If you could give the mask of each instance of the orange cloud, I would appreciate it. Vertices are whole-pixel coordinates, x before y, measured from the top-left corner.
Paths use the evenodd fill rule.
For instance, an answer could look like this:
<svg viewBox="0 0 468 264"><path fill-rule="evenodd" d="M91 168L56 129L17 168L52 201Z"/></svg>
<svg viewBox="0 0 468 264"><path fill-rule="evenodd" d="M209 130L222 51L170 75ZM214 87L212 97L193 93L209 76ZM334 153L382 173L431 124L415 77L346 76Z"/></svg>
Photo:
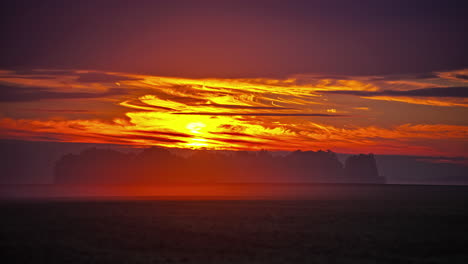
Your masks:
<svg viewBox="0 0 468 264"><path fill-rule="evenodd" d="M385 154L395 154L399 153L419 155L464 155L463 150L468 144L468 126L438 125L417 125L407 124L387 129L375 127L340 128L333 126L309 122L297 124L264 119L260 120L246 119L239 117L224 116L215 118L208 116L185 116L181 119L170 118L169 114L137 112L139 113L128 113L129 121L118 119L108 123L96 120L47 121L25 120L16 120L5 118L0 120L0 125L3 129L2 137L20 139L75 142L85 142L122 144L139 146L150 145L185 148L198 148L203 147L215 149L242 150L257 150L261 149L282 150L293 150L300 149L307 150L330 149L335 151L352 153L363 152L371 152ZM440 141L451 142L459 142L461 150L447 148L439 145Z"/></svg>
<svg viewBox="0 0 468 264"><path fill-rule="evenodd" d="M379 113L363 106L363 102L341 101L322 95L327 91L353 93L357 95L376 94L381 90L381 83L390 81L372 81L370 77L351 79L318 78L313 76L298 76L284 80L262 79L190 79L89 71L51 71L43 70L24 75L6 71L0 71L3 88L7 92L1 103L0 137L44 141L108 143L138 146L154 145L168 147L243 150L269 149L276 150L308 150L329 149L341 152L368 152L394 154L437 155L465 155L468 135L467 126L439 124L400 124L388 124L375 118ZM421 98L398 96L360 96L366 99L395 101L436 106L467 106L466 98ZM360 126L355 123L365 119L373 121L375 125ZM18 109L37 109L33 118ZM444 82L457 81L464 76L459 73ZM55 107L53 111L40 111L51 105L60 105L63 109ZM25 94L29 96L27 100L20 100ZM378 109L397 112L398 109ZM81 109L86 111L77 112L69 109Z"/></svg>
<svg viewBox="0 0 468 264"><path fill-rule="evenodd" d="M451 99L443 98L445 99L431 98L423 98L403 97L381 96L375 96L371 97L363 97L363 98L375 100L393 101L406 103L423 105L436 106L451 107L455 106L462 107L468 107L468 99L464 98L460 99Z"/></svg>

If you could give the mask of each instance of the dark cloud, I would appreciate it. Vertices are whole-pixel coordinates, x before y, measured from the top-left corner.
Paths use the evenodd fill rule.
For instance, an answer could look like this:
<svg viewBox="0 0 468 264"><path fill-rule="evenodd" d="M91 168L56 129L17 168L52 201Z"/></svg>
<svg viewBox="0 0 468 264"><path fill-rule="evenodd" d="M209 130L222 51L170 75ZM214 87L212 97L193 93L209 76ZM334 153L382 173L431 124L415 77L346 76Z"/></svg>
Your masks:
<svg viewBox="0 0 468 264"><path fill-rule="evenodd" d="M428 88L420 89L405 91L392 91L394 90L383 91L384 95L397 96L410 96L433 97L453 97L464 98L468 97L468 87L449 87L445 88L439 87L434 88Z"/></svg>
<svg viewBox="0 0 468 264"><path fill-rule="evenodd" d="M468 80L468 75L458 74L456 74L455 77L459 79L461 79Z"/></svg>
<svg viewBox="0 0 468 264"><path fill-rule="evenodd" d="M15 70L14 75L2 76L0 78L10 78L13 76L14 78L31 79L54 79L58 76L76 76L78 82L85 83L112 83L129 80L140 80L140 78L131 77L115 74L110 74L98 72L78 73L76 71L68 70L28 70L25 69L21 70Z"/></svg>
<svg viewBox="0 0 468 264"><path fill-rule="evenodd" d="M48 88L43 87L21 86L15 86L4 84L0 84L0 102L23 102L44 100L53 99L82 99L99 98L108 97L112 96L125 94L127 90L120 88L111 88L104 92L91 93L87 92L60 92L52 91Z"/></svg>
<svg viewBox="0 0 468 264"><path fill-rule="evenodd" d="M239 140L235 139L234 138L239 137L251 138L256 139L260 139L272 141L272 137L260 136L256 136L244 133L238 132L209 132L210 134L215 135L221 135L233 137L233 138L213 138L214 139L222 142L233 143L247 143L247 145L250 145L254 144L258 146L259 144L258 142L252 141L247 141L240 139ZM284 142L284 140L278 138L274 138L274 142Z"/></svg>
<svg viewBox="0 0 468 264"><path fill-rule="evenodd" d="M178 113L173 113L171 114L182 115L200 115L221 116L306 116L325 117L349 117L346 115L335 115L325 114L321 114L293 113L239 113L219 112L176 112Z"/></svg>
<svg viewBox="0 0 468 264"><path fill-rule="evenodd" d="M436 87L432 88L426 88L404 91L387 90L381 91L354 91L344 90L326 91L322 91L322 93L331 94L340 94L345 95L364 96L368 97L377 96L385 96L408 97L445 97L464 98L468 98L468 87Z"/></svg>
<svg viewBox="0 0 468 264"><path fill-rule="evenodd" d="M130 134L121 135L117 136L105 134L94 133L94 135L99 136L105 138L114 138L119 140L123 140L130 139L128 140L134 139L143 140L147 140L155 142L172 143L186 143L186 141L175 139L168 138L155 136L149 136Z"/></svg>
<svg viewBox="0 0 468 264"><path fill-rule="evenodd" d="M135 107L145 107L137 110L142 111L155 111L166 110L173 111L175 110L171 108L158 106L150 105L143 103L139 100L131 100L127 101L128 104Z"/></svg>
<svg viewBox="0 0 468 264"><path fill-rule="evenodd" d="M87 83L111 83L129 80L141 80L138 78L134 78L125 76L117 75L113 75L101 73L85 73L81 74L77 74L79 76L77 80L78 82Z"/></svg>
<svg viewBox="0 0 468 264"><path fill-rule="evenodd" d="M8 76L0 76L0 78L10 78L25 79L42 80L52 79L56 79L56 77L44 76L18 76L10 75Z"/></svg>
<svg viewBox="0 0 468 264"><path fill-rule="evenodd" d="M199 106L209 106L221 108L234 109L247 109L266 110L292 110L295 108L291 108L273 107L268 107L252 106L236 105L218 104L196 104Z"/></svg>
<svg viewBox="0 0 468 264"><path fill-rule="evenodd" d="M75 75L76 73L75 71L67 70L42 70L26 69L22 69L20 70L16 70L14 71L16 75L36 75L34 76L43 75L63 76L66 75Z"/></svg>
<svg viewBox="0 0 468 264"><path fill-rule="evenodd" d="M53 141L57 142L64 141L62 140L68 136L61 133L55 132L44 132L28 131L17 129L3 128L3 130L6 136L6 138L15 138L18 136L24 138L29 141ZM51 127L48 127L44 126L40 128L42 128L46 129Z"/></svg>
<svg viewBox="0 0 468 264"><path fill-rule="evenodd" d="M430 72L426 73L410 74L403 74L391 75L375 77L370 79L372 81L396 81L400 80L417 79L425 79L440 78L437 74Z"/></svg>
<svg viewBox="0 0 468 264"><path fill-rule="evenodd" d="M182 133L170 132L154 131L136 130L131 131L134 133L139 133L153 135L165 136L178 137L190 138L194 136L191 135Z"/></svg>
<svg viewBox="0 0 468 264"><path fill-rule="evenodd" d="M253 136L245 133L235 132L210 132L210 134L221 135L225 135L237 137L251 137Z"/></svg>
<svg viewBox="0 0 468 264"><path fill-rule="evenodd" d="M246 146L251 146L249 147L256 146L263 146L267 145L263 142L254 141L248 140L237 139L223 138L213 138L213 140L215 140L227 143L234 144L240 144Z"/></svg>
<svg viewBox="0 0 468 264"><path fill-rule="evenodd" d="M353 79L347 76L333 75L310 75L312 76L307 76L307 79L313 79L320 80L324 79L341 80L349 80Z"/></svg>
<svg viewBox="0 0 468 264"><path fill-rule="evenodd" d="M24 108L22 109L17 109L21 111L36 112L55 113L90 113L93 111L82 109L48 109L30 108Z"/></svg>
<svg viewBox="0 0 468 264"><path fill-rule="evenodd" d="M468 166L468 158L464 157L452 157L436 156L430 157L422 156L420 157L414 156L414 158L420 161L426 162L441 163L458 164Z"/></svg>

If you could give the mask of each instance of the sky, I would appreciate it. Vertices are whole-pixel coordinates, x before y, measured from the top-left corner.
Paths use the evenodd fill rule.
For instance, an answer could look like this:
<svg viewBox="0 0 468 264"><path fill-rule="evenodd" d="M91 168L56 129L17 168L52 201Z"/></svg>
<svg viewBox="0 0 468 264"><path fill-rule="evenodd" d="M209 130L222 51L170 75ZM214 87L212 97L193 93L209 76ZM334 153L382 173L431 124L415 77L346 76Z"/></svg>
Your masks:
<svg viewBox="0 0 468 264"><path fill-rule="evenodd" d="M2 3L0 28L2 36L0 69L0 138L34 141L101 143L134 146L156 146L197 149L248 150L330 150L342 153L374 153L378 154L455 157L468 157L468 62L467 7L459 1L301 1L15 1Z"/></svg>
<svg viewBox="0 0 468 264"><path fill-rule="evenodd" d="M179 1L139 1L135 3L120 0L106 1L20 1L2 1L0 29L2 33L1 68L29 69L33 68L86 69L148 74L154 75L203 78L210 77L265 77L286 78L290 75L303 73L353 75L424 73L435 71L457 70L467 67L468 55L466 51L468 39L465 33L468 18L466 16L467 4L462 1L401 0L389 1L312 1Z"/></svg>

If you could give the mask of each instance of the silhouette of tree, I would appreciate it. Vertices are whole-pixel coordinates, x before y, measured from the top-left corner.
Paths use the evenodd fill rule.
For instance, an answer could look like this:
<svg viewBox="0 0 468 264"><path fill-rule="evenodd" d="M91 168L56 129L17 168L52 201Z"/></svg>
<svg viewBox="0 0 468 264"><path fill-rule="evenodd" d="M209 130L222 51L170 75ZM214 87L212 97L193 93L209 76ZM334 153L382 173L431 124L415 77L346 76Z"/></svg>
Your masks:
<svg viewBox="0 0 468 264"><path fill-rule="evenodd" d="M196 150L189 156L185 158L175 155L167 149L155 147L145 149L137 154L126 154L115 150L91 148L84 151L77 155L67 154L57 161L55 168L55 177L56 183L97 183L110 184L129 183L133 184L178 183L264 182L383 182L383 178L378 175L374 154L352 156L347 159L344 168L333 151L295 151L283 156L274 156L270 151L262 150L257 152L247 151L237 151L229 154L221 151Z"/></svg>
<svg viewBox="0 0 468 264"><path fill-rule="evenodd" d="M351 156L346 160L345 165L345 174L348 179L367 181L374 182L384 182L384 178L379 176L375 158L371 152L369 155L362 154Z"/></svg>

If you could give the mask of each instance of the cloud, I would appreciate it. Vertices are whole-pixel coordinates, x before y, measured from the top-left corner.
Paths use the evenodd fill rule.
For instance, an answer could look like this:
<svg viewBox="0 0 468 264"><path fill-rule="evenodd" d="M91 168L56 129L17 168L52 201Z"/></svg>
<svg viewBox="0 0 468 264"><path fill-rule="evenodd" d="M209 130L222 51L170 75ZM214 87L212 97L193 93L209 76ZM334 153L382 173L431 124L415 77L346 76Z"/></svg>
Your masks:
<svg viewBox="0 0 468 264"><path fill-rule="evenodd" d="M47 80L54 79L57 77L47 76L15 76L13 77L19 79L23 79L40 80ZM12 78L12 76L0 76L0 78Z"/></svg>
<svg viewBox="0 0 468 264"><path fill-rule="evenodd" d="M435 106L446 107L468 107L468 103L466 99L455 99L449 100L444 98L443 100L436 98L429 99L427 98L414 97L382 96L374 96L370 97L361 97L367 99L378 100L398 102L421 105Z"/></svg>
<svg viewBox="0 0 468 264"><path fill-rule="evenodd" d="M19 111L35 112L54 113L92 113L92 111L84 109L49 109L31 108L21 108L23 109L19 109Z"/></svg>
<svg viewBox="0 0 468 264"><path fill-rule="evenodd" d="M332 115L328 114L306 113L238 113L218 112L177 112L172 114L181 115L198 115L219 116L300 116L319 117L348 117L348 115Z"/></svg>
<svg viewBox="0 0 468 264"><path fill-rule="evenodd" d="M162 136L177 137L189 138L194 136L188 134L182 133L171 132L155 131L136 130L135 130L132 131L132 133L138 133L156 135Z"/></svg>
<svg viewBox="0 0 468 264"><path fill-rule="evenodd" d="M434 163L439 164L453 164L465 166L468 166L468 159L464 157L420 157L416 159L419 161Z"/></svg>
<svg viewBox="0 0 468 264"><path fill-rule="evenodd" d="M468 98L468 87L435 87L433 88L427 88L411 90L403 91L390 90L378 91L354 91L342 90L322 91L322 93L335 94L351 95L367 97L380 96L386 96L419 97L445 97Z"/></svg>
<svg viewBox="0 0 468 264"><path fill-rule="evenodd" d="M168 119L144 112L129 115L130 121L126 123L116 121L112 123L95 120L71 120L53 121L0 119L0 125L3 129L1 137L12 139L25 139L37 141L81 142L96 143L108 143L141 146L153 145L157 146L186 148L199 147L208 147L216 149L244 150L251 149L294 150L298 149L307 150L330 149L344 153L361 153L398 154L454 156L466 156L466 139L468 135L468 126L417 124L407 124L386 128L373 126L361 127L340 127L312 122L288 123L274 124L267 120L250 119L246 120L223 116L215 118L208 116L206 118ZM186 126L193 123L198 124L202 123L206 126Z"/></svg>
<svg viewBox="0 0 468 264"><path fill-rule="evenodd" d="M468 75L462 74L455 74L454 77L461 79L468 80Z"/></svg>
<svg viewBox="0 0 468 264"><path fill-rule="evenodd" d="M77 81L83 83L112 83L131 80L140 80L140 78L124 76L121 75L109 74L95 72L92 72L88 73L84 73L78 74L78 78Z"/></svg>
<svg viewBox="0 0 468 264"><path fill-rule="evenodd" d="M428 73L408 74L403 74L391 75L381 76L369 78L369 80L374 81L395 81L413 79L432 79L440 77L435 73L431 72L426 72Z"/></svg>
<svg viewBox="0 0 468 264"><path fill-rule="evenodd" d="M466 99L468 96L468 87L434 87L430 88L425 88L409 90L395 90L373 91L338 90L324 91L320 93L329 94L350 95L357 96L368 99L379 100L402 102L406 103L436 106L443 106L447 107L454 106L468 107L468 103Z"/></svg>
<svg viewBox="0 0 468 264"><path fill-rule="evenodd" d="M9 74L0 77L1 78L13 78L11 77L22 79L34 79L38 80L55 79L58 77L64 76L75 77L78 83L112 83L124 81L136 80L140 80L141 78L134 76L130 76L122 74L114 73L108 73L92 71L88 71L84 72L79 70L53 70L41 69L39 70L19 70L8 72Z"/></svg>
<svg viewBox="0 0 468 264"><path fill-rule="evenodd" d="M40 75L62 76L63 75L73 75L77 72L76 71L70 70L34 70L24 69L22 70L18 70L14 71L14 74L21 75L31 75L35 76Z"/></svg>
<svg viewBox="0 0 468 264"><path fill-rule="evenodd" d="M455 74L465 74L466 71L392 77L378 76L345 77L321 76L295 76L285 79L258 78L254 79L194 79L89 71L54 72L42 70L38 76L32 73L20 75L29 79L17 78L18 73L1 72L4 82L0 87L0 105L9 111L1 112L0 137L44 141L112 143L136 146L152 145L165 147L243 150L250 149L307 150L330 149L346 153L367 152L383 153L442 154L466 153L458 146L465 146L466 130L465 126L443 127L448 124L464 124L460 108L442 109L447 112L432 114L440 108L418 108L419 113L413 115L406 112L412 110L411 105L399 108L388 104L365 105L370 102L359 98L451 107L456 106L467 106L468 88ZM323 96L332 94L350 95L355 97ZM115 86L117 80L123 88ZM46 76L53 79L34 78ZM438 124L427 127L425 123ZM56 99L53 103L49 101L40 101Z"/></svg>
<svg viewBox="0 0 468 264"><path fill-rule="evenodd" d="M26 102L43 100L58 99L81 99L104 98L109 97L117 95L121 95L126 94L125 89L121 88L110 88L106 91L102 92L64 92L54 91L47 87L19 86L10 85L4 84L0 84L0 102Z"/></svg>
<svg viewBox="0 0 468 264"><path fill-rule="evenodd" d="M257 106L251 106L235 105L217 104L197 104L200 106L212 106L220 108L235 109L247 109L266 110L294 110L294 108L279 107L275 107Z"/></svg>
<svg viewBox="0 0 468 264"><path fill-rule="evenodd" d="M143 140L147 142L156 143L162 142L163 143L187 143L186 141L172 138L168 137L152 136L136 134L131 134L111 135L99 133L94 134L106 138L113 138L123 140L128 140L128 143L131 143L133 139L134 140ZM160 133L161 136L169 136L166 134Z"/></svg>

